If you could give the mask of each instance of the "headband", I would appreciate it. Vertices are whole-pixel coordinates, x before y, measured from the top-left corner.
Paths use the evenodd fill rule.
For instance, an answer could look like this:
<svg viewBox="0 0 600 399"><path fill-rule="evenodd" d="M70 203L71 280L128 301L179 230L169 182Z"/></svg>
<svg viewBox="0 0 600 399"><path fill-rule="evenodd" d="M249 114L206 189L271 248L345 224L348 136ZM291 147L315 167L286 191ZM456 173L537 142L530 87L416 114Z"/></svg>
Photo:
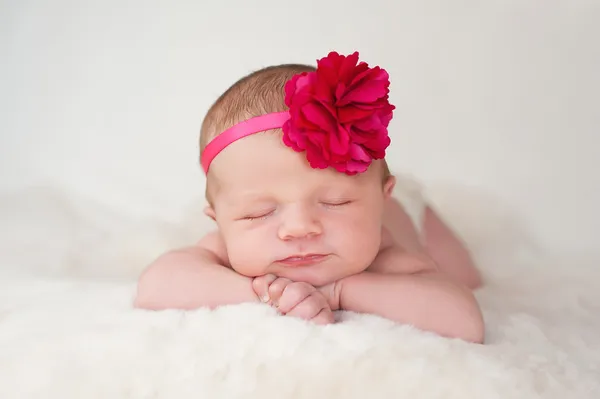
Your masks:
<svg viewBox="0 0 600 399"><path fill-rule="evenodd" d="M285 101L288 111L270 113L245 120L224 131L208 143L201 156L201 166L207 174L211 163L222 150L232 143L251 134L277 128L282 128L284 144L298 152L305 152L307 160L311 167L321 169L331 167L340 172L352 175L366 171L373 160L384 158L387 148L391 142L388 133L388 126L393 116L394 106L389 103L389 75L385 70L377 66L371 68L364 62L358 62L358 51L346 57L333 51L325 57L317 61L317 69L313 72L303 72L292 77L285 85Z"/></svg>

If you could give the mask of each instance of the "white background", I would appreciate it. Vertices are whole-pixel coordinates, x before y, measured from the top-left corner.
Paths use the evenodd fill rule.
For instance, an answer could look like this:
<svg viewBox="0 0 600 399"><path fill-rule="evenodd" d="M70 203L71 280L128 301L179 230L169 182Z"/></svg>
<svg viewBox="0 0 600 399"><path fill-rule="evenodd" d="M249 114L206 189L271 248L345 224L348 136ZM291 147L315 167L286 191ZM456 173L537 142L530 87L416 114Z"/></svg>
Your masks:
<svg viewBox="0 0 600 399"><path fill-rule="evenodd" d="M203 115L213 100L240 76L271 63L312 63L332 49L346 54L357 49L366 62L383 66L392 74L392 101L398 108L391 126L394 142L389 161L395 169L414 174L427 183L444 181L485 190L514 209L545 247L598 252L597 237L600 226L600 174L598 157L600 114L600 1L569 0L409 1L360 0L346 1L94 1L4 1L0 7L0 185L5 191L38 184L60 184L135 214L176 218L182 207L202 196L204 180L198 164L197 136Z"/></svg>

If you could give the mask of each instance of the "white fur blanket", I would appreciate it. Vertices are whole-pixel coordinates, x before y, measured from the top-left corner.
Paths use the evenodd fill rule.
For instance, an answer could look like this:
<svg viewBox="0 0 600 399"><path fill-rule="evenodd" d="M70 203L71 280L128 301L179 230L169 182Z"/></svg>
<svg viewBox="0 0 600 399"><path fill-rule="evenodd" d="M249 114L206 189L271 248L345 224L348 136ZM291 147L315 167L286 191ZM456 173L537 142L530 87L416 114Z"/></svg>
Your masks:
<svg viewBox="0 0 600 399"><path fill-rule="evenodd" d="M487 323L487 344L482 346L442 338L372 316L339 314L341 323L324 327L311 326L295 319L280 317L264 305L230 306L215 310L149 312L131 309L136 276L146 263L167 248L192 241L210 226L199 221L198 209L191 209L184 224L134 220L84 201L69 199L56 190L36 189L1 197L0 209L0 399L49 398L261 398L457 398L600 398L600 295L594 286L600 276L597 259L536 252L527 234L504 207L477 194L445 188L431 194L442 213L472 248L486 278L486 287L477 292Z"/></svg>

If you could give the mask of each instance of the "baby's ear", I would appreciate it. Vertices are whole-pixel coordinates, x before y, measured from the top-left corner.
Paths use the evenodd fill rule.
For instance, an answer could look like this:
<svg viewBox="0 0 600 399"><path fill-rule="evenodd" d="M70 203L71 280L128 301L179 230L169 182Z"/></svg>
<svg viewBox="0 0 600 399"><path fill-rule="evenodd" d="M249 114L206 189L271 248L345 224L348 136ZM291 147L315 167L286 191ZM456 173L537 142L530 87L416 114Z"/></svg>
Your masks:
<svg viewBox="0 0 600 399"><path fill-rule="evenodd" d="M214 209L210 206L206 206L204 209L204 214L210 218L214 221L216 221L216 215Z"/></svg>
<svg viewBox="0 0 600 399"><path fill-rule="evenodd" d="M383 190L384 192L384 197L387 199L391 197L393 192L393 190L396 184L396 178L393 176L389 176L386 180L384 184Z"/></svg>

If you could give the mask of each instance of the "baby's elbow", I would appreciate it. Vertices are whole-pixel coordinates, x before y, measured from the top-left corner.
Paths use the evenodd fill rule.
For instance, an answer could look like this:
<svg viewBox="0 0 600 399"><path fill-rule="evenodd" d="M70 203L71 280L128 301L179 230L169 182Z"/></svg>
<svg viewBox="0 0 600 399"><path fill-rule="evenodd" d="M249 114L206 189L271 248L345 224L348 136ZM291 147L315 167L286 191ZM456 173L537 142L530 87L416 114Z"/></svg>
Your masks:
<svg viewBox="0 0 600 399"><path fill-rule="evenodd" d="M474 290L475 290L482 287L483 283L483 281L481 275L477 269L473 268L464 277L464 282L463 282L469 289Z"/></svg>
<svg viewBox="0 0 600 399"><path fill-rule="evenodd" d="M147 267L141 274L138 280L133 304L134 308L152 310L158 310L162 308L161 306L162 300L161 296L164 292L166 279L167 275L166 266L170 257L170 253L161 256Z"/></svg>
<svg viewBox="0 0 600 399"><path fill-rule="evenodd" d="M138 285L138 288L135 296L133 302L133 307L137 309L150 310L155 310L152 305L151 307L152 301L151 303L150 299Z"/></svg>
<svg viewBox="0 0 600 399"><path fill-rule="evenodd" d="M135 296L133 302L134 308L152 310L156 310L156 294L158 292L157 282L158 284L157 270L155 270L155 265L152 265L143 272L138 281Z"/></svg>
<svg viewBox="0 0 600 399"><path fill-rule="evenodd" d="M485 340L485 327L483 318L480 313L479 315L472 315L465 323L465 327L462 333L462 338L466 341L479 344L483 344Z"/></svg>
<svg viewBox="0 0 600 399"><path fill-rule="evenodd" d="M447 337L452 338L456 338L473 343L483 344L485 336L485 325L483 315L480 307L472 291L461 285L450 284L454 293L454 300L445 302L450 307L447 307L443 317Z"/></svg>
<svg viewBox="0 0 600 399"><path fill-rule="evenodd" d="M464 307L465 311L460 324L460 328L457 332L460 338L468 342L483 344L485 339L485 325L483 315L479 306L475 298L471 295L468 305Z"/></svg>
<svg viewBox="0 0 600 399"><path fill-rule="evenodd" d="M484 343L485 331L483 320L482 318L474 315L466 315L463 317L457 318L453 321L452 326L447 326L444 330L446 331L442 335L452 339L459 339L471 343L482 344Z"/></svg>

